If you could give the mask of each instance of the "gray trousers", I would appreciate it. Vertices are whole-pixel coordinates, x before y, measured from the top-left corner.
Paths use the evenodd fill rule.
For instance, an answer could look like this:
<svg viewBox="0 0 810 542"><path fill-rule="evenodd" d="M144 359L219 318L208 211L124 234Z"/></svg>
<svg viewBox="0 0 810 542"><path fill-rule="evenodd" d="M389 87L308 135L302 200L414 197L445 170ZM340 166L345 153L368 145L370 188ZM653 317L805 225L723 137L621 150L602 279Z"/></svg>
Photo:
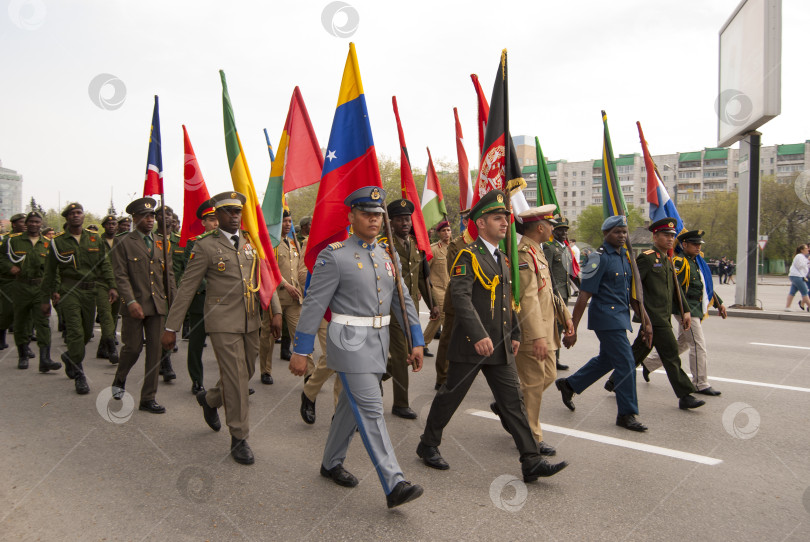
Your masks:
<svg viewBox="0 0 810 542"><path fill-rule="evenodd" d="M322 464L327 470L344 463L348 448L356 430L359 429L362 440L379 477L385 494L388 495L404 477L395 455L394 448L390 440L384 418L382 398L380 388L381 374L361 373L338 373L343 386L330 429L324 452Z"/></svg>

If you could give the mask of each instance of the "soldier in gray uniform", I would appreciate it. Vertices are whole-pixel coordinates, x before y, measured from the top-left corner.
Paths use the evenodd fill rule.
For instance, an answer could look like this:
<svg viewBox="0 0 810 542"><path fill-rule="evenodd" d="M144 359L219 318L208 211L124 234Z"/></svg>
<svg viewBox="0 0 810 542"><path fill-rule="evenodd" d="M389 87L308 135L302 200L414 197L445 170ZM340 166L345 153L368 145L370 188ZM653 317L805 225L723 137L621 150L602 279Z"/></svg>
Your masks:
<svg viewBox="0 0 810 542"><path fill-rule="evenodd" d="M400 300L397 294L395 280L399 280L403 291L407 289L385 246L376 242L383 218L385 191L378 187L370 186L356 190L343 201L350 208L349 219L354 233L345 242L332 244L318 254L295 334L290 369L293 374L300 376L306 371L307 355L313 352L315 338L326 309L331 309L331 320L328 327L327 366L339 374L343 388L330 429L321 466L321 475L344 487L355 487L359 481L342 466L354 432L359 429L364 445L376 469L390 509L422 496L423 488L405 481L388 434L384 418L380 382L385 372L389 346L389 326L391 315L401 316ZM404 299L409 325L400 327L410 330L413 348L407 360L415 372L422 368L424 342L417 311L409 294Z"/></svg>

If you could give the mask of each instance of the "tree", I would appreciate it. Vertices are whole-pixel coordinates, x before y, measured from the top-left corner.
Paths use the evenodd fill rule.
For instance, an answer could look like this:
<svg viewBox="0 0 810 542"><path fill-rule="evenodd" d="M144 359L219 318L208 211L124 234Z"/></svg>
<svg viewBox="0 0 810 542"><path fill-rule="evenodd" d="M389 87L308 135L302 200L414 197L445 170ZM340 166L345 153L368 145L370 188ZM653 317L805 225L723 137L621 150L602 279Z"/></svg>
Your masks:
<svg viewBox="0 0 810 542"><path fill-rule="evenodd" d="M34 212L34 211L38 212L44 216L45 215L45 211L43 207L37 203L34 197L32 196L28 206L28 211L30 212Z"/></svg>
<svg viewBox="0 0 810 542"><path fill-rule="evenodd" d="M708 259L718 259L722 257L736 259L737 225L738 192L716 192L708 195L701 201L678 203L678 210L687 230L704 230L706 243L703 247L704 256Z"/></svg>
<svg viewBox="0 0 810 542"><path fill-rule="evenodd" d="M769 239L764 256L768 259L783 259L788 262L792 260L797 246L806 243L810 240L810 207L799 199L795 192L794 185L797 176L787 182L779 182L772 176L766 176L762 181L760 193L760 225L759 230L761 235L767 235Z"/></svg>
<svg viewBox="0 0 810 542"><path fill-rule="evenodd" d="M592 205L585 208L578 216L573 226L573 232L569 237L577 238L578 243L583 242L592 246L598 247L603 243L602 239L601 226L604 221L602 205ZM644 225L644 219L641 209L632 205L628 205L628 228L630 232Z"/></svg>

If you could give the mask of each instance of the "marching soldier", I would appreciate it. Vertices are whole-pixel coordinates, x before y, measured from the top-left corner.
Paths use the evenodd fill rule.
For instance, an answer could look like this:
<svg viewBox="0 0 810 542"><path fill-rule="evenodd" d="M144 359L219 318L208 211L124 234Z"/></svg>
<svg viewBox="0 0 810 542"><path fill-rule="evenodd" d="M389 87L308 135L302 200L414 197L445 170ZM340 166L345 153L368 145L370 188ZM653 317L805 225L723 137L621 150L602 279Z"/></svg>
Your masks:
<svg viewBox="0 0 810 542"><path fill-rule="evenodd" d="M216 432L221 426L217 409L224 404L227 424L231 434L231 457L240 464L254 464L254 456L246 440L249 434L249 381L254 372L259 343L259 333L261 325L258 289L259 268L257 254L252 245L258 241L250 238L248 232L240 229L243 206L246 200L245 195L235 192L224 192L211 198L219 224L218 228L198 237L191 252L184 277L168 315L165 330L161 340L164 350L171 350L176 343L176 336L203 280L206 280L205 309L205 328L211 340L220 370L220 378L216 385L197 394L197 400L203 409L205 422ZM281 312L276 300L273 314Z"/></svg>
<svg viewBox="0 0 810 542"><path fill-rule="evenodd" d="M676 273L685 292L685 299L691 315L691 324L689 330L679 330L678 343L678 355L690 350L689 358L692 381L698 393L710 396L718 396L722 393L716 390L708 384L707 361L707 347L702 322L706 315L704 308L704 287L701 273L696 260L702 249L704 230L693 230L681 233L678 238L683 248L684 256L674 258ZM649 373L662 366L661 358L657 352L650 355L642 364L642 376L649 383ZM723 319L727 318L727 309L715 290L706 307L714 305ZM682 324L683 318L677 312L674 317Z"/></svg>
<svg viewBox="0 0 810 542"><path fill-rule="evenodd" d="M293 336L298 325L303 301L303 293L307 272L303 259L303 254L297 240L290 239L288 235L292 227L292 219L289 211L284 210L281 233L282 238L276 249L276 256L282 279L277 289L279 299L289 335ZM268 385L273 384L272 372L272 358L275 342L270 331L273 316L266 311L263 317L259 356L260 360L261 382ZM314 364L311 354L308 360L307 376L314 370Z"/></svg>
<svg viewBox="0 0 810 542"><path fill-rule="evenodd" d="M173 211L170 206L157 208L156 212L157 232L162 234L163 230L163 222L165 221L165 230L169 237L170 245L169 256L171 260L171 265L175 280L175 285L178 285L183 275L184 255L184 249L179 246L180 235L173 230ZM164 382L169 382L176 379L176 374L173 369L171 362L171 354L173 350L169 350L162 353L160 364L159 374L163 376ZM184 329L187 325L187 318L183 325ZM185 332L181 335L185 336Z"/></svg>
<svg viewBox="0 0 810 542"><path fill-rule="evenodd" d="M74 380L76 392L81 395L89 393L89 389L82 365L85 355L85 347L92 335L94 321L96 284L100 283L107 288L110 303L118 297L111 265L106 253L104 242L98 234L82 228L84 217L83 206L78 203L70 203L61 214L67 219L65 231L59 234L52 240L41 290L46 300L50 299L61 312L65 322L67 351L61 355L67 377ZM50 311L50 302L43 301L42 308L43 314L48 315Z"/></svg>
<svg viewBox="0 0 810 542"><path fill-rule="evenodd" d="M567 466L566 461L552 466L538 453L538 446L528 423L515 367L515 356L520 345L521 333L516 313L511 307L511 282L507 256L497 248L498 243L505 238L509 224L509 213L504 204L505 194L499 190L492 190L484 195L471 209L470 215L478 229L478 239L460 251L454 262L450 285L455 315L449 352L450 362L447 381L438 391L433 401L427 421L416 452L427 466L441 470L449 470L449 465L439 453L443 431L465 396L479 371L483 372L494 396L502 421L513 438L519 451L524 482L531 482L542 476L552 476Z"/></svg>
<svg viewBox="0 0 810 542"><path fill-rule="evenodd" d="M41 312L42 298L41 287L50 241L39 234L43 218L40 213L32 211L25 218L26 232L9 235L7 253L0 255L3 260L3 266L10 265L9 273L16 278L9 288L14 309L14 337L18 352L18 369L27 369L29 365L29 351L28 344L31 338L31 328L35 330L40 354L39 371L43 373L61 368L61 364L50 359L51 332L48 318Z"/></svg>
<svg viewBox="0 0 810 542"><path fill-rule="evenodd" d="M426 348L436 336L443 324L444 316L443 303L449 281L449 275L447 259L447 251L452 238L452 231L448 221L443 220L435 227L440 240L431 245L433 257L429 263L430 269L432 299L439 309L439 318L430 321L424 332Z"/></svg>
<svg viewBox="0 0 810 542"><path fill-rule="evenodd" d="M299 229L297 233L297 237L299 244L303 247L306 243L308 239L310 233L312 221L312 216L305 216L300 220L299 225Z"/></svg>
<svg viewBox="0 0 810 542"><path fill-rule="evenodd" d="M540 414L543 392L557 379L555 351L561 348L556 324L561 324L569 336L573 333L573 324L567 306L553 289L549 266L543 251L543 243L550 235L557 222L554 217L555 204L528 209L519 215L523 223L517 223L519 232L523 235L518 247L521 294L520 300L521 310L518 314L522 336L520 346L515 358L515 364L519 377L529 424L533 434L538 443L538 450L541 455L554 456L557 450L544 442L540 420ZM496 403L491 403L491 410L501 416Z"/></svg>
<svg viewBox="0 0 810 542"><path fill-rule="evenodd" d="M155 200L147 197L133 201L125 209L133 218L136 230L116 239L112 258L116 281L121 299L122 311L122 347L119 364L112 385L113 399L119 399L123 396L128 373L137 361L145 345L145 370L138 409L153 413L164 413L166 409L155 401L158 384L158 368L161 354L160 337L164 319L168 311L168 300L163 278L165 263L163 252L164 236L152 232L155 220ZM172 294L175 288L173 273L169 269L169 287Z"/></svg>
<svg viewBox="0 0 810 542"><path fill-rule="evenodd" d="M13 325L14 315L13 299L9 293L9 288L15 278L10 273L10 262L0 265L0 350L9 348L6 340L7 330ZM6 254L8 249L8 240L12 234L18 234L24 232L26 228L25 223L26 215L23 213L19 213L12 216L10 220L11 228L10 234L3 238L0 244L0 257ZM34 357L32 351L29 355L30 358Z"/></svg>
<svg viewBox="0 0 810 542"><path fill-rule="evenodd" d="M332 244L318 255L295 335L290 370L299 377L306 371L308 360L306 356L313 351L315 337L327 307L333 312L328 329L327 364L339 374L343 387L327 440L320 471L321 475L344 487L355 487L359 481L342 466L356 428L360 431L364 445L376 469L390 509L422 496L423 488L405 481L388 434L384 417L380 383L386 369L385 361L388 351L391 314L402 317L402 309L396 290L396 280L401 281L403 293L406 287L384 246L376 242L383 218L385 192L381 188L371 186L357 189L344 200L345 205L351 208L349 215L353 233L345 242ZM417 311L410 296L404 295L413 348L406 361L416 371L421 370L423 340Z"/></svg>
<svg viewBox="0 0 810 542"><path fill-rule="evenodd" d="M561 393L563 404L572 411L576 410L573 400L574 394L580 394L612 369L617 376L616 397L618 412L615 425L637 432L647 431L647 427L637 420L638 408L632 350L626 332L632 329L629 310L631 305L637 315L641 315L644 308L631 296L632 272L625 246L628 234L627 220L625 215L613 215L604 221L601 228L604 239L602 246L589 255L582 272L581 288L573 313L573 324L574 332L563 339L564 345L570 349L577 341L576 330L589 300L594 298L588 307L588 328L594 331L600 343L599 354L591 359L570 377L556 380L555 385ZM639 337L648 344L652 339L653 329L648 322L640 330Z"/></svg>
<svg viewBox="0 0 810 542"><path fill-rule="evenodd" d="M397 199L387 205L393 236L390 246L397 251L402 269L402 277L415 307L419 307L420 294L430 301L423 260L426 255L418 250L416 239L411 233L412 227L412 215L415 209L414 204L406 199ZM392 379L394 394L392 413L399 417L407 419L416 419L418 414L409 407L408 391L409 383L406 341L403 331L395 318L390 327L390 346L388 372ZM429 307L431 321L438 320L439 308L433 299L433 305Z"/></svg>
<svg viewBox="0 0 810 542"><path fill-rule="evenodd" d="M568 219L560 216L555 218L557 223L552 231L553 239L543 244L544 255L549 264L554 289L566 305L572 292L569 283L569 277L573 277L572 253L566 243L570 225ZM568 370L569 366L559 363L560 349L556 350L556 370ZM558 325L558 335L564 332L564 326Z"/></svg>
<svg viewBox="0 0 810 542"><path fill-rule="evenodd" d="M436 381L434 389L437 390L446 382L449 362L447 356L448 347L452 333L454 318L454 312L449 285L446 289L442 307L444 312L442 330L435 362L436 370ZM468 223L469 209L465 209L460 212L463 225L465 229L460 235L449 244L446 256L447 272L449 276L452 269L452 265L460 250L474 241L466 228Z"/></svg>
<svg viewBox="0 0 810 542"><path fill-rule="evenodd" d="M109 360L111 364L117 364L119 360L118 352L116 346L116 330L121 301L120 297L110 304L106 291L101 285L97 285L96 296L98 319L101 329L101 336L96 354L97 358ZM111 252L117 228L117 218L113 215L107 215L102 220L102 226L104 232L101 236L105 243L107 257L111 259Z"/></svg>

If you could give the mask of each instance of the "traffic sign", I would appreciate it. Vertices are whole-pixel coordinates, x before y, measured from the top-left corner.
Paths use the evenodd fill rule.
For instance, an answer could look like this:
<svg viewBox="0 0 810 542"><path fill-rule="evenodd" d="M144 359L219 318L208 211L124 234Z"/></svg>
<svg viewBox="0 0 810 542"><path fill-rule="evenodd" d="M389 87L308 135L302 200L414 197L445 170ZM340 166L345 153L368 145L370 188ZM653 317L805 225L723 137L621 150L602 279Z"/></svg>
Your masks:
<svg viewBox="0 0 810 542"><path fill-rule="evenodd" d="M762 239L758 241L759 248L764 251L765 248L768 242L768 240L766 239Z"/></svg>

